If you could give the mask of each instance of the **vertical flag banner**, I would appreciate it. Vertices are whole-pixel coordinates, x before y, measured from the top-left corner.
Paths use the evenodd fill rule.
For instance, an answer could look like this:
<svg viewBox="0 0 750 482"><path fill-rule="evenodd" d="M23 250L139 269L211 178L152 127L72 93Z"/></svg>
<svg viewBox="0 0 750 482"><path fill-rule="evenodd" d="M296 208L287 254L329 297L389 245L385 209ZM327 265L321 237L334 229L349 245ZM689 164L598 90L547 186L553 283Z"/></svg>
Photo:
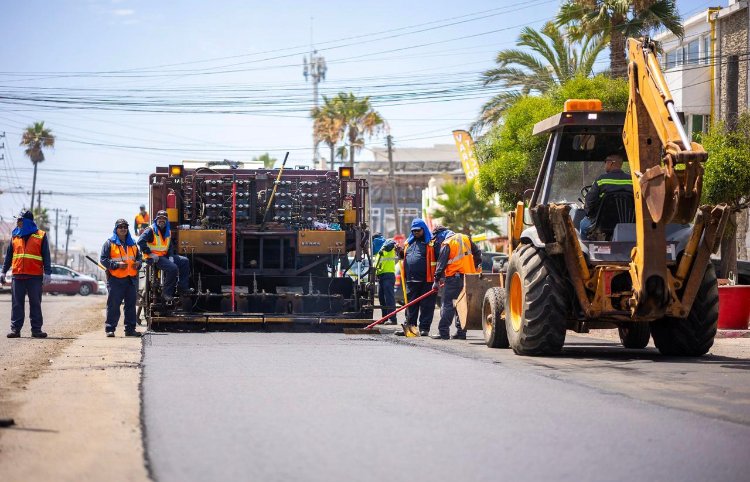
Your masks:
<svg viewBox="0 0 750 482"><path fill-rule="evenodd" d="M475 153L473 140L469 132L462 130L454 130L453 133L454 138L463 170L468 181L473 180L478 175L479 165Z"/></svg>

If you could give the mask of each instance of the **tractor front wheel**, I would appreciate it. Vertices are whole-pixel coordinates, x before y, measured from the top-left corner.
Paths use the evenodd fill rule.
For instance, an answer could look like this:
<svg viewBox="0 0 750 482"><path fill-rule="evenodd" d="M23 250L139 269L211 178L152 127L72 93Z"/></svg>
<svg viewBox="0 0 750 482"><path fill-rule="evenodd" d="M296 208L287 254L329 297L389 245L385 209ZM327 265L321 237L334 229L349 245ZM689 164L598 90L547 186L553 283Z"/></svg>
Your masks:
<svg viewBox="0 0 750 482"><path fill-rule="evenodd" d="M568 289L558 268L550 257L542 250L530 245L522 245L512 253L509 263L506 284L506 327L509 343L514 352L521 355L545 355L559 352L564 344L569 303Z"/></svg>

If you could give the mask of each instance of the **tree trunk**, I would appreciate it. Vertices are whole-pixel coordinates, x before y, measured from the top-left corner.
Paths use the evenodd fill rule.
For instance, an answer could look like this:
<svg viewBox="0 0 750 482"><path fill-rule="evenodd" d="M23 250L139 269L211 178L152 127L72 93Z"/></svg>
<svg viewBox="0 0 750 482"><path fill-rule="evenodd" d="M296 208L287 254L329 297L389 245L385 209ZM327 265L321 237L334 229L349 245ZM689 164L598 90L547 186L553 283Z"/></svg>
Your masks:
<svg viewBox="0 0 750 482"><path fill-rule="evenodd" d="M747 260L748 258L747 247L748 221L749 214L747 209L743 209L738 213L737 241L737 257L741 260Z"/></svg>
<svg viewBox="0 0 750 482"><path fill-rule="evenodd" d="M350 158L349 163L349 167L353 168L354 166L354 147L352 144L350 147L350 153L349 151Z"/></svg>
<svg viewBox="0 0 750 482"><path fill-rule="evenodd" d="M627 78L627 60L625 54L625 39L622 33L612 28L610 36L610 60L611 78ZM625 20L613 18L613 24L619 23Z"/></svg>
<svg viewBox="0 0 750 482"><path fill-rule="evenodd" d="M38 163L34 162L33 165L34 166L33 179L31 195L30 211L33 213L34 208L35 188L37 176L37 167Z"/></svg>
<svg viewBox="0 0 750 482"><path fill-rule="evenodd" d="M333 144L329 144L330 152L330 170L333 171L335 170L334 162L335 154L334 147L336 146Z"/></svg>
<svg viewBox="0 0 750 482"><path fill-rule="evenodd" d="M737 217L736 212L732 212L729 217L723 239L722 240L720 252L721 257L720 274L720 278L729 278L730 274L736 281L737 277Z"/></svg>

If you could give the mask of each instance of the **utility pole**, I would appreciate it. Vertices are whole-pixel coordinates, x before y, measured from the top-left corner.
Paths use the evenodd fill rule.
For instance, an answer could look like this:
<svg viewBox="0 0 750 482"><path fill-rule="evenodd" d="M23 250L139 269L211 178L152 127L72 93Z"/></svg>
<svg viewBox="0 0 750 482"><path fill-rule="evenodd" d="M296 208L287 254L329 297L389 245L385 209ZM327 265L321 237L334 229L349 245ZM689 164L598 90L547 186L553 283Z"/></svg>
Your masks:
<svg viewBox="0 0 750 482"><path fill-rule="evenodd" d="M49 195L53 194L52 191L45 191L39 190L41 191L37 191L37 208L41 213L42 206L41 202L41 198L42 194Z"/></svg>
<svg viewBox="0 0 750 482"><path fill-rule="evenodd" d="M391 186L391 198L395 222L395 233L398 234L401 228L398 210L396 190L397 186L394 170L392 151L392 137L389 133L387 137L388 158L389 164L389 179Z"/></svg>
<svg viewBox="0 0 750 482"><path fill-rule="evenodd" d="M60 212L66 213L68 211L63 209L57 208L52 209L55 213L55 222L54 226L55 230L54 256L54 263L58 264L58 234L59 230L58 228L59 216Z"/></svg>
<svg viewBox="0 0 750 482"><path fill-rule="evenodd" d="M311 50L309 63L307 57L303 57L303 74L306 81L310 78L313 89L313 108L317 110L318 104L318 85L320 81L325 80L325 75L327 70L327 66L324 57L320 55L313 49L312 42L312 23L311 26ZM321 169L326 169L326 161L320 157L318 150L319 142L313 132L313 166L317 166Z"/></svg>
<svg viewBox="0 0 750 482"><path fill-rule="evenodd" d="M65 256L64 260L63 265L67 266L68 252L69 243L70 235L72 234L72 230L70 228L71 220L72 216L68 215L66 234L65 251Z"/></svg>

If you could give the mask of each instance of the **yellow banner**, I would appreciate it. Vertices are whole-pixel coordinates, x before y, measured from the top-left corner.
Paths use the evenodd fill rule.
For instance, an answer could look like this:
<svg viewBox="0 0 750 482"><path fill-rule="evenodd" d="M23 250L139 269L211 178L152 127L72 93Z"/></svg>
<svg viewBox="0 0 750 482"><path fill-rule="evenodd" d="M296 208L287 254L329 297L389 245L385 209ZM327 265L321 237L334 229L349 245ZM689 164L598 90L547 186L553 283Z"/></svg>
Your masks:
<svg viewBox="0 0 750 482"><path fill-rule="evenodd" d="M458 151L462 167L468 181L472 180L478 175L479 165L475 153L473 140L469 132L462 130L454 130L453 133L454 138Z"/></svg>

